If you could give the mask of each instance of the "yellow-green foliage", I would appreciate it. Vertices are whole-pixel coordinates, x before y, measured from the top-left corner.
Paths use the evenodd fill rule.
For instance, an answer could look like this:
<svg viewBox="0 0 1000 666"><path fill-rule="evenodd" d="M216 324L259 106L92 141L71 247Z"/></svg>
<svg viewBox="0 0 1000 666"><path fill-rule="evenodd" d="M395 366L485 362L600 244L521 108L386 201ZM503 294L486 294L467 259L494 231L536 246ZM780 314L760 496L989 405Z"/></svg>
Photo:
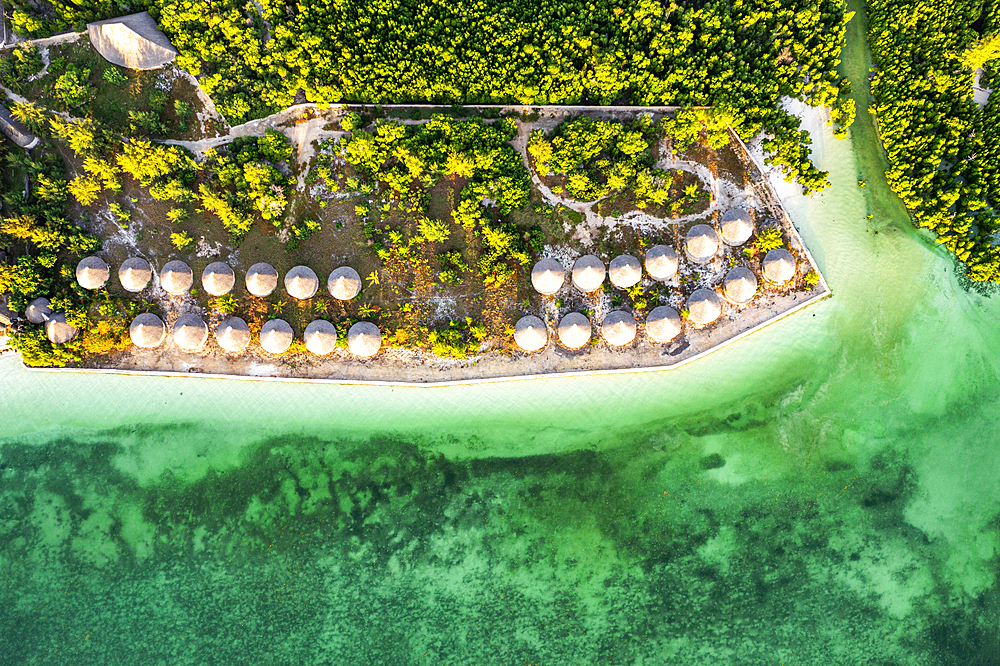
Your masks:
<svg viewBox="0 0 1000 666"><path fill-rule="evenodd" d="M83 206L88 206L96 202L102 189L99 181L93 177L78 175L69 182L68 187L70 194Z"/></svg>

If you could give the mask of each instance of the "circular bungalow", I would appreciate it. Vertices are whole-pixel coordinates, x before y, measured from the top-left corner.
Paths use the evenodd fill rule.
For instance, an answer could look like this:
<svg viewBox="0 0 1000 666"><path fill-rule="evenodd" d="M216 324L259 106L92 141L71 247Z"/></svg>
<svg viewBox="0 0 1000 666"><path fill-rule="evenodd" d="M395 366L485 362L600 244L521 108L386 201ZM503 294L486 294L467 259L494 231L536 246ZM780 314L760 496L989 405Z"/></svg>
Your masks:
<svg viewBox="0 0 1000 666"><path fill-rule="evenodd" d="M653 341L663 343L669 342L681 333L681 319L676 310L668 306L660 306L655 308L647 315L646 322L646 333Z"/></svg>
<svg viewBox="0 0 1000 666"><path fill-rule="evenodd" d="M517 346L527 352L534 352L540 350L546 346L548 339L548 333L545 323L539 318L533 315L529 315L521 318L516 324L514 336Z"/></svg>
<svg viewBox="0 0 1000 666"><path fill-rule="evenodd" d="M664 245L655 245L645 252L645 265L647 273L655 280L667 280L675 276L677 272L679 264L679 260L677 252L671 247Z"/></svg>
<svg viewBox="0 0 1000 666"><path fill-rule="evenodd" d="M765 256L763 263L763 271L765 278L774 283L786 283L794 277L796 269L796 263L794 258L790 252L782 248L777 248L769 251Z"/></svg>
<svg viewBox="0 0 1000 666"><path fill-rule="evenodd" d="M164 265L160 273L160 283L162 288L169 294L175 296L180 296L187 292L191 287L193 283L193 273L191 268L185 262L178 260L173 260Z"/></svg>
<svg viewBox="0 0 1000 666"><path fill-rule="evenodd" d="M693 292L687 301L687 307L689 314L689 319L694 323L698 325L706 325L712 323L721 315L722 309L722 301L718 295L714 290L703 288L699 288Z"/></svg>
<svg viewBox="0 0 1000 666"><path fill-rule="evenodd" d="M337 340L337 331L335 326L328 321L322 319L311 322L304 331L303 337L305 344L307 350L316 355L323 356L330 354L336 346Z"/></svg>
<svg viewBox="0 0 1000 666"><path fill-rule="evenodd" d="M692 227L687 234L685 241L685 249L690 259L696 263L704 263L710 260L717 252L719 248L719 238L714 228L705 224L699 224Z"/></svg>
<svg viewBox="0 0 1000 666"><path fill-rule="evenodd" d="M42 324L49 318L52 312L48 299L41 297L31 300L26 309L25 315L28 321L35 324Z"/></svg>
<svg viewBox="0 0 1000 666"><path fill-rule="evenodd" d="M623 346L632 342L636 336L637 326L634 318L630 313L623 311L615 311L610 313L602 320L601 333L606 342L614 346Z"/></svg>
<svg viewBox="0 0 1000 666"><path fill-rule="evenodd" d="M336 268L329 276L327 286L329 293L335 298L339 300L350 300L357 296L361 289L362 285L361 277L354 268L347 266Z"/></svg>
<svg viewBox="0 0 1000 666"><path fill-rule="evenodd" d="M582 314L577 312L572 312L563 317L560 321L558 327L558 334L560 342L569 349L577 349L581 348L590 342L592 335L592 326L590 320Z"/></svg>
<svg viewBox="0 0 1000 666"><path fill-rule="evenodd" d="M233 269L227 264L223 262L211 262L204 270L202 274L202 283L204 288L207 293L213 296L221 296L230 292L233 288L235 284L235 275Z"/></svg>
<svg viewBox="0 0 1000 666"><path fill-rule="evenodd" d="M246 322L241 318L233 316L229 316L220 323L216 329L215 334L216 339L221 348L227 352L233 353L241 351L246 348L250 341L251 337L250 331Z"/></svg>
<svg viewBox="0 0 1000 666"><path fill-rule="evenodd" d="M595 255L583 255L574 264L572 271L572 280L574 285L583 292L588 293L595 291L600 288L603 283L606 273L604 263Z"/></svg>
<svg viewBox="0 0 1000 666"><path fill-rule="evenodd" d="M639 260L630 255L619 255L612 260L609 265L608 273L611 283L622 289L626 289L633 286L641 281L642 277L642 270Z"/></svg>
<svg viewBox="0 0 1000 666"><path fill-rule="evenodd" d="M184 314L177 319L173 326L172 333L173 341L177 346L186 351L195 351L201 349L208 340L209 332L208 326L199 316L192 314Z"/></svg>
<svg viewBox="0 0 1000 666"><path fill-rule="evenodd" d="M102 287L107 283L110 273L108 264L100 258L96 256L89 256L82 259L78 264L76 270L76 278L79 284L86 289L91 290L95 290Z"/></svg>
<svg viewBox="0 0 1000 666"><path fill-rule="evenodd" d="M532 269L531 274L532 285L538 293L545 295L553 295L561 288L565 281L565 269L559 261L551 258L545 258L536 263Z"/></svg>
<svg viewBox="0 0 1000 666"><path fill-rule="evenodd" d="M144 259L140 257L133 257L126 260L120 267L118 273L119 280L123 288L127 291L135 293L142 291L149 283L152 277L152 270L150 264Z"/></svg>
<svg viewBox="0 0 1000 666"><path fill-rule="evenodd" d="M753 272L744 267L735 267L728 272L724 279L724 290L727 299L734 303L741 304L748 302L756 293L758 284L757 279Z"/></svg>
<svg viewBox="0 0 1000 666"><path fill-rule="evenodd" d="M275 268L269 264L262 262L253 265L248 269L245 279L247 291L253 295L259 297L265 297L270 295L277 286L278 278L278 274Z"/></svg>
<svg viewBox="0 0 1000 666"><path fill-rule="evenodd" d="M287 350L291 344L294 338L294 333L292 327L285 321L281 319L273 319L265 323L262 327L260 333L260 345L267 352L271 354L280 354Z"/></svg>
<svg viewBox="0 0 1000 666"><path fill-rule="evenodd" d="M132 341L137 347L144 348L155 348L162 344L166 338L167 332L165 324L157 315L150 313L143 313L134 318L129 328L129 334Z"/></svg>
<svg viewBox="0 0 1000 666"><path fill-rule="evenodd" d="M319 284L318 278L315 272L307 266L300 265L292 268L286 274L284 280L285 291L291 296L299 300L307 300L313 297L318 290Z"/></svg>
<svg viewBox="0 0 1000 666"><path fill-rule="evenodd" d="M354 324L348 332L348 347L351 352L357 356L367 358L375 356L381 347L381 337L379 329L375 324L361 321Z"/></svg>
<svg viewBox="0 0 1000 666"><path fill-rule="evenodd" d="M722 217L720 223L723 241L730 246L738 246L743 244L751 237L754 232L754 224L748 212L740 208L733 208L726 212Z"/></svg>
<svg viewBox="0 0 1000 666"><path fill-rule="evenodd" d="M78 329L67 322L64 313L55 313L50 316L45 323L45 330L47 337L52 344L63 344L72 340L79 333Z"/></svg>

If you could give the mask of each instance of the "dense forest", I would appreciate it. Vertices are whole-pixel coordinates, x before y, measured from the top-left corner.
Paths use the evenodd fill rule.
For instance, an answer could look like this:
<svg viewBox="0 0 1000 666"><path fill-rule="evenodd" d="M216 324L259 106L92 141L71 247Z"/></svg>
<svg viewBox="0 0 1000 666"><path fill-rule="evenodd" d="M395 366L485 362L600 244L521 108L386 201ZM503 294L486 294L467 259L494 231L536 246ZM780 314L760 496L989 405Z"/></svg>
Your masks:
<svg viewBox="0 0 1000 666"><path fill-rule="evenodd" d="M994 95L981 111L972 99L973 71L1000 54L996 33L996 3L979 0L871 0L869 4L869 37L877 70L871 83L879 129L890 163L887 178L894 191L900 196L918 224L933 231L939 241L965 263L967 276L973 281L1000 281L1000 249L994 246L994 236L1000 227L993 211L1000 199L1000 97Z"/></svg>
<svg viewBox="0 0 1000 666"><path fill-rule="evenodd" d="M146 5L179 50L178 64L195 74L231 124L266 115L303 97L312 101L568 104L583 103L650 105L714 106L729 110L731 124L746 138L765 127L773 136L767 147L791 177L796 177L810 190L826 186L826 175L810 165L806 133L798 131L799 123L777 107L784 94L818 104L835 104L842 86L836 71L846 22L843 0L727 0L664 2L653 0L624 0L596 3L547 0L397 0L317 2L291 4L263 0L261 14L254 3L199 0L151 0ZM39 36L55 31L82 28L86 22L140 8L102 0L25 0L14 3L13 24L18 33Z"/></svg>

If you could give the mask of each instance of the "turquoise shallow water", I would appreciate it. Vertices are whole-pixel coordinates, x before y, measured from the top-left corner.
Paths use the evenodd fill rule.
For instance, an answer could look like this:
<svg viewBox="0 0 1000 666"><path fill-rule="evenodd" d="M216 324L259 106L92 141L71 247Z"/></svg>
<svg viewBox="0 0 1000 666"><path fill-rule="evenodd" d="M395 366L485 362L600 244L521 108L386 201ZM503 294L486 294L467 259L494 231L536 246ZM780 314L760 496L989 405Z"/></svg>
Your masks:
<svg viewBox="0 0 1000 666"><path fill-rule="evenodd" d="M913 231L877 173L882 165L862 117L852 143L817 134L815 155L835 186L818 198L786 197L786 205L834 290L833 297L683 369L642 375L552 379L437 389L280 385L222 380L27 373L8 357L0 360L0 653L2 664L995 664L999 655L1000 409L997 399L1000 301L962 290L949 260Z"/></svg>

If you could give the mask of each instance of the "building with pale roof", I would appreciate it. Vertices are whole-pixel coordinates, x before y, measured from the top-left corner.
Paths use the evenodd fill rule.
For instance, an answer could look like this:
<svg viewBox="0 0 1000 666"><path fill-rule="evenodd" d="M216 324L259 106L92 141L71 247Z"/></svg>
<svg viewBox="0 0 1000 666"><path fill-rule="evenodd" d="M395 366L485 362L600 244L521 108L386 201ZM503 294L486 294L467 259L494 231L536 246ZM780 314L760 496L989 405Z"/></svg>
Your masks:
<svg viewBox="0 0 1000 666"><path fill-rule="evenodd" d="M319 281L315 272L310 268L303 265L292 267L285 276L284 281L285 290L290 296L299 300L307 300L313 297L319 289Z"/></svg>
<svg viewBox="0 0 1000 666"><path fill-rule="evenodd" d="M589 319L581 313L577 312L572 312L564 316L560 321L558 327L558 334L560 342L569 349L579 349L589 343L592 337L592 325Z"/></svg>
<svg viewBox="0 0 1000 666"><path fill-rule="evenodd" d="M609 345L616 346L623 346L632 342L635 338L637 330L637 326L634 318L630 313L623 311L614 311L605 316L602 322L601 329L602 336Z"/></svg>
<svg viewBox="0 0 1000 666"><path fill-rule="evenodd" d="M674 277L677 272L679 264L679 258L677 252L672 248L662 244L651 247L645 254L645 264L646 270L652 279L657 280L667 280Z"/></svg>
<svg viewBox="0 0 1000 666"><path fill-rule="evenodd" d="M764 275L769 281L780 284L785 283L792 279L795 275L796 269L796 263L792 254L787 250L783 248L777 248L769 251L765 256L763 263L763 271Z"/></svg>
<svg viewBox="0 0 1000 666"><path fill-rule="evenodd" d="M189 265L182 261L178 260L172 260L165 264L160 273L160 284L164 291L173 296L180 296L186 293L191 287L193 283L193 272Z"/></svg>
<svg viewBox="0 0 1000 666"><path fill-rule="evenodd" d="M725 213L722 217L720 223L723 241L730 246L738 246L743 244L751 237L754 232L754 225L750 215L747 211L740 208L733 208Z"/></svg>
<svg viewBox="0 0 1000 666"><path fill-rule="evenodd" d="M147 11L92 23L87 25L89 39L97 51L111 63L131 69L144 70L157 69L174 60L178 53L165 34L160 31L156 22Z"/></svg>
<svg viewBox="0 0 1000 666"><path fill-rule="evenodd" d="M48 319L52 312L49 300L43 297L38 297L29 302L25 312L25 316L28 321L35 324L42 324Z"/></svg>
<svg viewBox="0 0 1000 666"><path fill-rule="evenodd" d="M610 281L617 287L624 289L631 287L640 282L642 278L642 270L639 260L630 255L619 255L612 260L609 265L608 274Z"/></svg>
<svg viewBox="0 0 1000 666"><path fill-rule="evenodd" d="M756 293L758 284L757 279L753 272L746 268L738 266L730 270L724 278L724 291L727 299L734 303L741 304L745 303L751 300Z"/></svg>
<svg viewBox="0 0 1000 666"><path fill-rule="evenodd" d="M553 295L562 287L565 281L565 269L559 261L551 258L544 258L534 265L531 272L531 279L534 289L539 293L545 295Z"/></svg>
<svg viewBox="0 0 1000 666"><path fill-rule="evenodd" d="M647 315L646 322L646 332L648 337L655 342L664 343L669 342L675 338L680 334L682 322L680 316L674 308L667 306L660 306L655 308Z"/></svg>
<svg viewBox="0 0 1000 666"><path fill-rule="evenodd" d="M241 351L247 347L251 339L251 335L248 325L242 318L234 316L229 316L220 322L216 329L215 334L216 339L220 347L225 351L231 353L235 353Z"/></svg>
<svg viewBox="0 0 1000 666"><path fill-rule="evenodd" d="M547 328L544 321L537 317L532 315L528 315L519 319L515 326L514 339L519 348L527 352L535 352L545 347L548 340L548 335Z"/></svg>
<svg viewBox="0 0 1000 666"><path fill-rule="evenodd" d="M354 324L348 331L348 347L351 352L357 356L364 358L368 358L376 355L381 347L381 335L378 327L373 323L361 321Z"/></svg>
<svg viewBox="0 0 1000 666"><path fill-rule="evenodd" d="M271 354L280 354L286 351L291 344L294 338L294 332L289 323L281 319L274 319L266 322L262 327L260 333L260 343L262 348L267 352Z"/></svg>
<svg viewBox="0 0 1000 666"><path fill-rule="evenodd" d="M690 259L696 263L704 263L710 260L717 252L719 248L719 238L717 233L713 227L705 224L700 224L692 226L685 238L685 249Z"/></svg>
<svg viewBox="0 0 1000 666"><path fill-rule="evenodd" d="M208 339L209 331L207 324L198 316L193 314L184 314L179 317L173 325L172 334L173 341L177 346L186 351L195 351L203 348Z"/></svg>
<svg viewBox="0 0 1000 666"><path fill-rule="evenodd" d="M690 321L698 325L706 325L713 322L721 316L722 308L722 300L714 290L703 288L699 288L693 292L687 301L688 316Z"/></svg>
<svg viewBox="0 0 1000 666"><path fill-rule="evenodd" d="M54 313L45 321L45 329L46 335L50 342L54 344L64 344L74 339L80 330L68 323L63 313Z"/></svg>
<svg viewBox="0 0 1000 666"><path fill-rule="evenodd" d="M360 291L362 286L361 278L358 272L353 268L349 266L343 266L332 271L328 278L327 287L330 294L335 298L346 301L355 298Z"/></svg>
<svg viewBox="0 0 1000 666"><path fill-rule="evenodd" d="M276 269L268 263L261 262L253 265L247 271L245 280L248 293L258 297L267 297L276 289L278 282L278 274Z"/></svg>
<svg viewBox="0 0 1000 666"><path fill-rule="evenodd" d="M307 350L316 355L323 356L330 354L336 346L337 340L337 331L335 326L327 320L320 319L312 322L307 326L304 332L303 337L305 344Z"/></svg>
<svg viewBox="0 0 1000 666"><path fill-rule="evenodd" d="M96 256L89 256L82 259L77 265L75 274L78 283L87 290L95 290L104 286L109 279L110 273L108 264L100 258Z"/></svg>
<svg viewBox="0 0 1000 666"><path fill-rule="evenodd" d="M152 277L152 270L150 264L144 259L140 257L133 257L126 260L120 267L118 273L119 280L123 288L127 291L135 293L142 291L149 283Z"/></svg>
<svg viewBox="0 0 1000 666"><path fill-rule="evenodd" d="M167 332L165 324L157 315L150 313L143 313L134 318L129 328L129 333L132 341L137 347L144 348L155 348L162 344L166 338Z"/></svg>
<svg viewBox="0 0 1000 666"><path fill-rule="evenodd" d="M210 295L218 297L228 293L232 290L235 284L235 274L232 268L227 264L223 262L211 262L204 270L201 277L203 286L206 292Z"/></svg>
<svg viewBox="0 0 1000 666"><path fill-rule="evenodd" d="M574 264L572 271L572 280L574 285L583 292L588 293L595 291L601 287L606 275L605 267L600 258L595 255L583 255Z"/></svg>

